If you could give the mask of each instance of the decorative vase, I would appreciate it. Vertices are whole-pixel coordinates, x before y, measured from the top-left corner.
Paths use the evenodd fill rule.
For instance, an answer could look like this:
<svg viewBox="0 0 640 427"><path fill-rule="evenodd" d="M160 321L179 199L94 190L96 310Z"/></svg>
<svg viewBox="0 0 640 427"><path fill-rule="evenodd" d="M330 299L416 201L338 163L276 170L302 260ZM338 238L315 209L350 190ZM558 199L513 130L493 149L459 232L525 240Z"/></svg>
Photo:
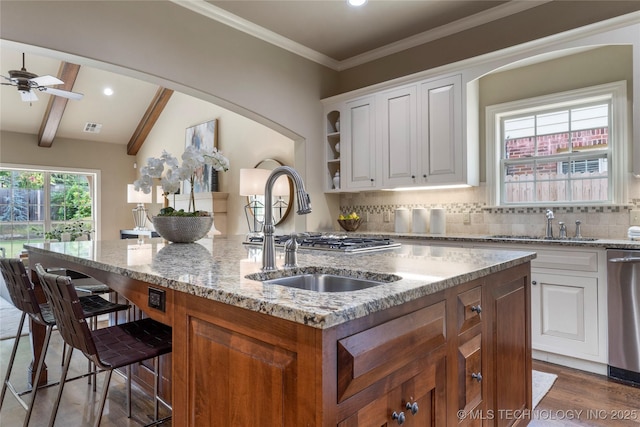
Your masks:
<svg viewBox="0 0 640 427"><path fill-rule="evenodd" d="M162 238L174 243L192 243L206 236L213 224L213 216L153 216L152 221L155 229Z"/></svg>

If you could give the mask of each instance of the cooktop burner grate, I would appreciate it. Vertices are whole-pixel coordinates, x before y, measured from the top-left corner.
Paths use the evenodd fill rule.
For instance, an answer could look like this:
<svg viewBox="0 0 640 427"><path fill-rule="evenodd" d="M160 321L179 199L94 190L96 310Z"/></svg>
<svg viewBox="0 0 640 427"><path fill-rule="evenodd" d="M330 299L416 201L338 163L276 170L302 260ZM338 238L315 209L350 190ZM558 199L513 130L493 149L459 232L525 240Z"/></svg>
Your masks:
<svg viewBox="0 0 640 427"><path fill-rule="evenodd" d="M342 235L333 235L312 234L297 239L301 249L309 249L333 251L348 252L358 252L380 250L402 246L390 239L383 238L350 237ZM283 246L286 241L290 239L290 235L274 235L274 239L276 246ZM244 243L259 245L263 240L263 236L252 236Z"/></svg>

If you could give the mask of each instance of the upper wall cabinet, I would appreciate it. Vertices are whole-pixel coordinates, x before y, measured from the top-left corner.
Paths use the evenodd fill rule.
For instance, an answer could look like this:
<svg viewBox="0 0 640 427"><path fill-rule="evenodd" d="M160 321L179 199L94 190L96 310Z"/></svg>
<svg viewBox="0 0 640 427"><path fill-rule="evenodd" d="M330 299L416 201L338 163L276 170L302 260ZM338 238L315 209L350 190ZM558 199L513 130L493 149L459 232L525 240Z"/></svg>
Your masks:
<svg viewBox="0 0 640 427"><path fill-rule="evenodd" d="M468 162L474 162L473 169L477 171L478 155L470 155L463 137L463 99L461 75L455 75L441 78L426 80L380 92L346 102L338 109L343 111L342 120L340 170L341 177L339 189L327 180L327 191L353 191L466 184L477 185L477 177L469 177ZM330 166L333 153L328 151L327 161L329 173L334 170Z"/></svg>
<svg viewBox="0 0 640 427"><path fill-rule="evenodd" d="M376 139L376 113L374 96L368 96L353 101L347 102L344 110L346 116L343 121L343 147L341 148L343 155L341 163L345 190L360 189L374 189L379 188L379 170Z"/></svg>

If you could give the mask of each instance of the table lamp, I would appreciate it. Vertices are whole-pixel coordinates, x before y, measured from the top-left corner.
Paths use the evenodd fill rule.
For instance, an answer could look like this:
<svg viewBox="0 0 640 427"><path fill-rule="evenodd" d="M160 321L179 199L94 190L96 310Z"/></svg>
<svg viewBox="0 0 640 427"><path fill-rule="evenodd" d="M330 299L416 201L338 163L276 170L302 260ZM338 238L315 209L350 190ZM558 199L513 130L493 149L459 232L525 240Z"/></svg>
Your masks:
<svg viewBox="0 0 640 427"><path fill-rule="evenodd" d="M134 219L134 230L145 230L145 227L147 215L147 211L143 203L152 203L152 193L146 194L141 191L136 191L133 184L127 184L127 203L135 203L138 205L132 210Z"/></svg>
<svg viewBox="0 0 640 427"><path fill-rule="evenodd" d="M239 192L241 196L247 196L250 202L244 208L248 226L250 233L258 233L262 231L263 221L258 220L258 213L260 209L264 209L264 204L259 200L258 196L264 196L266 182L270 174L270 170L253 168L255 169L240 169L240 177Z"/></svg>

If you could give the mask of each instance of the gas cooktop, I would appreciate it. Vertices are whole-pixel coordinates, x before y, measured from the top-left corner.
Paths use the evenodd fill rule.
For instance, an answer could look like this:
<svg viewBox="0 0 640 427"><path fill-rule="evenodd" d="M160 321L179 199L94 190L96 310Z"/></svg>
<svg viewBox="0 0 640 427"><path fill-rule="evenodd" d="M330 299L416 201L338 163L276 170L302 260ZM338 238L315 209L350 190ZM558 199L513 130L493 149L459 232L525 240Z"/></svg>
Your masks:
<svg viewBox="0 0 640 427"><path fill-rule="evenodd" d="M350 253L381 250L399 247L401 244L390 239L384 238L352 237L338 234L310 234L297 237L300 249L320 250L346 252ZM290 239L290 235L274 235L274 239L276 246L283 246L286 241ZM263 237L261 236L251 236L243 243L247 244L260 245L263 241Z"/></svg>

